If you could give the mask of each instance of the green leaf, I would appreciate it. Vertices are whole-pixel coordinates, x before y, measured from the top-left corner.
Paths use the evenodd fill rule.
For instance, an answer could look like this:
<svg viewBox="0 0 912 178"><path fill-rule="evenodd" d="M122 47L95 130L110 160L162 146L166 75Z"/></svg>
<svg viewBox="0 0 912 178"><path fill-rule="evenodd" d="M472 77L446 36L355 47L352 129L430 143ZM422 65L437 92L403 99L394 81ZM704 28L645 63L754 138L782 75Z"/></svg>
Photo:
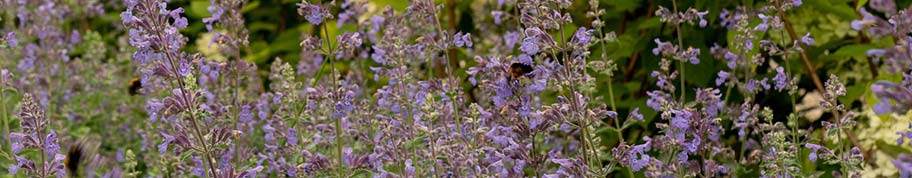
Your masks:
<svg viewBox="0 0 912 178"><path fill-rule="evenodd" d="M650 18L652 19L645 20L637 24L635 28L638 30L649 29L654 29L659 28L662 24L662 23L659 18Z"/></svg>
<svg viewBox="0 0 912 178"><path fill-rule="evenodd" d="M253 10L260 6L261 2L259 1L254 1L245 5L242 10L242 13L245 13L251 10Z"/></svg>
<svg viewBox="0 0 912 178"><path fill-rule="evenodd" d="M362 169L355 169L353 173L349 176L347 177L370 177L371 174L372 176L372 172L369 170L361 168Z"/></svg>
<svg viewBox="0 0 912 178"><path fill-rule="evenodd" d="M865 92L869 85L853 85L848 87L847 86L847 91L846 96L840 97L838 98L839 102L845 104L849 104L856 100L860 99Z"/></svg>
<svg viewBox="0 0 912 178"><path fill-rule="evenodd" d="M836 15L843 19L853 19L857 18L856 14L854 9L847 4L844 0L805 0L803 6L812 7L822 12L825 12Z"/></svg>
<svg viewBox="0 0 912 178"><path fill-rule="evenodd" d="M299 45L301 40L300 39L301 32L294 28L291 28L279 34L275 41L270 44L270 49L277 52L286 51L294 51L300 49Z"/></svg>
<svg viewBox="0 0 912 178"><path fill-rule="evenodd" d="M856 4L856 5L855 9L858 10L859 10L863 7L864 7L865 4L867 4L868 0L859 0Z"/></svg>
<svg viewBox="0 0 912 178"><path fill-rule="evenodd" d="M424 145L425 144L424 140L428 137L424 134L421 134L420 136L411 140L407 142L406 147L409 150L413 150L420 147Z"/></svg>
<svg viewBox="0 0 912 178"><path fill-rule="evenodd" d="M909 150L900 146L889 143L886 142L881 140L876 140L875 144L878 148L878 150L883 152L891 156L891 157L895 157L901 154L912 154L912 151Z"/></svg>
<svg viewBox="0 0 912 178"><path fill-rule="evenodd" d="M392 7L395 11L400 12L405 10L409 5L409 1L398 1L392 0L390 1L371 1L372 4L374 4L381 9L386 8L384 7L388 6Z"/></svg>
<svg viewBox="0 0 912 178"><path fill-rule="evenodd" d="M211 16L207 9L210 4L208 1L203 1L198 0L194 1L190 1L190 7L187 12L186 14L190 17L197 18L202 18Z"/></svg>
<svg viewBox="0 0 912 178"><path fill-rule="evenodd" d="M255 50L253 54L249 54L243 58L249 62L258 63L260 63L266 62L267 59L270 55L271 50L265 42L255 42L251 44L251 48Z"/></svg>
<svg viewBox="0 0 912 178"><path fill-rule="evenodd" d="M604 126L606 127L599 128L596 132L599 137L601 137L601 141L603 145L613 145L618 143L619 139L618 130L612 127Z"/></svg>
<svg viewBox="0 0 912 178"><path fill-rule="evenodd" d="M608 5L607 7L614 7L610 9L610 11L619 12L631 12L635 10L639 7L645 4L640 2L642 1L640 0L621 0L619 1L606 1L608 2L603 1L602 3L604 3Z"/></svg>
<svg viewBox="0 0 912 178"><path fill-rule="evenodd" d="M276 29L276 25L271 23L265 22L250 22L247 28L251 32L263 31L268 32L274 32Z"/></svg>
<svg viewBox="0 0 912 178"><path fill-rule="evenodd" d="M853 45L847 45L840 48L834 53L830 56L841 57L853 57L857 59L864 59L868 50L875 48L873 45L867 44L855 44Z"/></svg>

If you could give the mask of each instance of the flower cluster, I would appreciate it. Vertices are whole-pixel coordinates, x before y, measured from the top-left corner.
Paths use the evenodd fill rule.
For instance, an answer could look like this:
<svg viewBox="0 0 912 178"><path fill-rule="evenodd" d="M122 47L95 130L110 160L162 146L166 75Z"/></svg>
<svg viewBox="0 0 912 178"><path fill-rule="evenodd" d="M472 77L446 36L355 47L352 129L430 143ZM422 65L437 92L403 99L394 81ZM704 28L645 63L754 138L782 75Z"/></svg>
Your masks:
<svg viewBox="0 0 912 178"><path fill-rule="evenodd" d="M0 152L6 159L0 159L10 176L54 177L624 177L861 177L876 156L889 154L899 177L912 177L912 156L899 152L912 137L912 130L890 131L888 143L854 135L877 114L903 119L912 108L912 11L891 0L875 0L859 5L834 4L834 9L858 8L858 18L821 16L861 32L857 39L833 39L833 35L794 21L796 14L820 11L799 0L778 0L720 3L707 6L704 2L671 0L647 5L598 1L545 0L453 1L417 0L398 2L303 0L295 5L253 0L215 0L187 3L158 0L124 0L119 2L25 0L0 2L6 25L0 28L0 59L0 79ZM840 57L872 57L867 65L875 74L838 69L863 60L828 61ZM878 69L889 72L878 78Z"/></svg>
<svg viewBox="0 0 912 178"><path fill-rule="evenodd" d="M20 169L24 169L28 175L38 177L48 177L52 175L59 177L66 177L66 171L63 162L67 155L60 154L60 147L56 132L48 129L49 120L46 117L44 109L39 106L34 99L31 94L24 94L19 113L21 132L12 132L8 134L11 142L11 150L15 156L15 163L11 164L8 169L10 174L16 174ZM21 155L15 155L20 153L25 149L35 149L39 150L40 159L29 159Z"/></svg>

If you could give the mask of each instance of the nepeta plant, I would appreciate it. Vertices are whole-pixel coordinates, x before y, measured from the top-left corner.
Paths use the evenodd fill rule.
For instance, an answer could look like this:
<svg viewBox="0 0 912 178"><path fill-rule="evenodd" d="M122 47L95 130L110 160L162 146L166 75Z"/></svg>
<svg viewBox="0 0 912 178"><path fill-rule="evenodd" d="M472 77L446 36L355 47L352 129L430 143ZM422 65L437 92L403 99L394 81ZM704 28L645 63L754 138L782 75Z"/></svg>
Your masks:
<svg viewBox="0 0 912 178"><path fill-rule="evenodd" d="M875 176L912 176L912 158L903 151L912 131L889 130L898 145L855 134L872 121L905 118L912 107L910 11L891 0L872 0L866 4L834 3L826 7L800 0L718 1L646 0L639 3L590 0L409 1L309 0L294 3L251 0L172 1L167 0L0 1L0 82L1 160L10 176L161 177L819 177L865 177L876 168L896 169ZM830 21L863 32L837 36L823 30ZM840 68L859 66L855 58L871 57L869 74ZM852 21L842 9L858 8L858 19ZM823 13L822 17L798 17L810 13ZM878 78L877 70L888 71Z"/></svg>
<svg viewBox="0 0 912 178"><path fill-rule="evenodd" d="M186 17L180 15L185 11L181 8L167 10L167 3L153 0L125 1L127 8L121 15L124 25L130 27L130 44L138 49L133 55L134 61L141 67L143 88L151 94L158 90L171 91L163 99L149 99L146 103L151 122L162 121L156 126L163 140L158 145L158 150L162 155L170 150L177 155L189 152L203 169L193 169L192 172L198 176L220 177L219 175L236 175L231 166L221 168L228 170L218 171L216 155L231 153L222 149L226 145L230 145L232 132L229 127L220 124L210 127L211 123L219 123L224 116L225 108L213 103L216 98L205 88L200 88L196 76L213 77L208 80L218 80L218 66L213 67L202 57L197 54L190 55L180 51L187 39L177 31L186 28L189 22ZM255 174L255 171L246 171L239 174Z"/></svg>
<svg viewBox="0 0 912 178"><path fill-rule="evenodd" d="M60 148L58 141L56 132L47 128L49 121L46 117L45 112L36 102L31 94L24 94L22 104L19 113L21 132L12 132L8 134L11 141L11 155L15 157L15 163L9 166L9 174L15 174L21 169L25 170L28 175L36 177L48 177L52 175L59 177L65 177L66 173L63 162L67 155L59 154ZM35 149L40 150L37 159L32 159L22 156L16 156L24 149Z"/></svg>

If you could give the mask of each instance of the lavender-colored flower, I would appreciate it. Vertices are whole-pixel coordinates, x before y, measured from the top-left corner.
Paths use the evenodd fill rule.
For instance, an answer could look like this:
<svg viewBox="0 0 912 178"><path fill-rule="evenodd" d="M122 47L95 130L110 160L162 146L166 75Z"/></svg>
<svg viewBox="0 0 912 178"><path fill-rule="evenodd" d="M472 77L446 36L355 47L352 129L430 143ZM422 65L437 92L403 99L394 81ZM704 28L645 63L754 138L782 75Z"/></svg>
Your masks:
<svg viewBox="0 0 912 178"><path fill-rule="evenodd" d="M792 4L794 7L798 7L802 5L802 0L792 0Z"/></svg>
<svg viewBox="0 0 912 178"><path fill-rule="evenodd" d="M22 166L18 164L11 164L8 168L8 173L12 175L14 175L18 173L18 169Z"/></svg>
<svg viewBox="0 0 912 178"><path fill-rule="evenodd" d="M869 6L873 9L877 10L878 11L887 13L888 17L889 16L896 12L896 5L894 0L873 0L869 2Z"/></svg>
<svg viewBox="0 0 912 178"><path fill-rule="evenodd" d="M752 50L753 48L753 44L752 40L748 39L744 41L744 43L746 50Z"/></svg>
<svg viewBox="0 0 912 178"><path fill-rule="evenodd" d="M617 118L618 113L614 111L607 111L606 113L605 111L605 116L607 116L609 118Z"/></svg>
<svg viewBox="0 0 912 178"><path fill-rule="evenodd" d="M1 69L3 70L0 70L0 86L7 86L11 84L12 80L12 73L8 71L10 70L5 69Z"/></svg>
<svg viewBox="0 0 912 178"><path fill-rule="evenodd" d="M730 76L730 73L723 71L719 71L718 76L718 77L715 81L715 82L717 86L721 86L727 81Z"/></svg>
<svg viewBox="0 0 912 178"><path fill-rule="evenodd" d="M769 83L767 78L760 79L762 80L751 79L746 83L745 88L746 89L750 92L755 92L769 89L770 87ZM756 88L759 87L761 88Z"/></svg>
<svg viewBox="0 0 912 178"><path fill-rule="evenodd" d="M891 82L883 81L879 81L871 86L871 90L881 101L873 106L874 111L879 114L884 114L890 112L900 113L904 113L910 109L912 109L912 91L909 87L905 87L895 84ZM893 102L891 105L891 100Z"/></svg>
<svg viewBox="0 0 912 178"><path fill-rule="evenodd" d="M683 147L684 147L686 152L689 153L694 153L698 151L701 147L702 142L701 137L695 137L690 141L684 142ZM687 159L683 159L682 161L686 160Z"/></svg>
<svg viewBox="0 0 912 178"><path fill-rule="evenodd" d="M629 148L624 156L626 159L625 163L634 171L639 171L648 166L650 162L653 158L645 153L651 150L652 139L646 136L642 139L646 142L640 145L635 145Z"/></svg>
<svg viewBox="0 0 912 178"><path fill-rule="evenodd" d="M271 111L270 112L270 107L268 97L264 97L260 99L260 100L256 105L256 107L258 111L258 118L262 120L268 119L267 118Z"/></svg>
<svg viewBox="0 0 912 178"><path fill-rule="evenodd" d="M576 45L582 46L586 46L590 43L592 34L594 33L594 30L589 29L588 31L585 27L580 27L574 34L574 39L578 44Z"/></svg>
<svg viewBox="0 0 912 178"><path fill-rule="evenodd" d="M531 37L526 37L522 42L521 46L518 48L522 51L529 55L534 55L538 53L539 51L539 46L537 38Z"/></svg>
<svg viewBox="0 0 912 178"><path fill-rule="evenodd" d="M888 51L881 49L871 49L866 52L866 55L871 57L875 57L875 58L883 56L888 53L886 52Z"/></svg>
<svg viewBox="0 0 912 178"><path fill-rule="evenodd" d="M517 42L519 42L520 35L519 32L513 31L509 31L511 32L507 32L503 35L504 43L504 44L508 50L512 51L515 46Z"/></svg>
<svg viewBox="0 0 912 178"><path fill-rule="evenodd" d="M312 24L317 25L323 23L323 19L325 15L325 13L323 9L319 6L312 4L307 3L305 4L298 4L299 8L298 9L298 14L304 16L307 21Z"/></svg>
<svg viewBox="0 0 912 178"><path fill-rule="evenodd" d="M776 68L777 74L772 80L775 82L775 87L778 91L779 90L786 88L789 83L788 82L788 77L784 71L784 68L780 66Z"/></svg>
<svg viewBox="0 0 912 178"><path fill-rule="evenodd" d="M296 129L292 128L290 128L289 127L288 132L286 135L286 144L292 146L296 146L298 143L298 138Z"/></svg>
<svg viewBox="0 0 912 178"><path fill-rule="evenodd" d="M892 162L897 169L899 173L901 178L908 178L912 177L912 156L911 156L907 154L900 154L896 159L892 160Z"/></svg>
<svg viewBox="0 0 912 178"><path fill-rule="evenodd" d="M733 13L730 11L726 9L722 9L722 10L719 16L720 22L720 24L730 30L735 28L735 24L736 24L738 19L740 19L740 15L742 15L738 12Z"/></svg>
<svg viewBox="0 0 912 178"><path fill-rule="evenodd" d="M174 22L174 26L178 28L179 29L183 29L187 27L188 25L188 21L186 17L183 17L179 15L185 12L184 11L183 8L178 8L169 12L170 16L173 18Z"/></svg>
<svg viewBox="0 0 912 178"><path fill-rule="evenodd" d="M684 110L673 110L670 112L674 115L671 119L671 124L674 128L681 129L685 129L689 128L689 124L692 113L688 111Z"/></svg>
<svg viewBox="0 0 912 178"><path fill-rule="evenodd" d="M654 39L654 41L657 45L657 47L652 49L652 53L655 55L673 55L675 54L677 50L675 46L674 46L669 42L663 42L659 39L658 38Z"/></svg>
<svg viewBox="0 0 912 178"><path fill-rule="evenodd" d="M57 143L57 133L52 130L45 138L44 142L46 142L44 148L45 153L50 157L54 156L55 155L59 152L60 148L60 147Z"/></svg>
<svg viewBox="0 0 912 178"><path fill-rule="evenodd" d="M16 37L16 32L10 32L5 35L5 38L9 47L13 48L17 47L19 42L18 41Z"/></svg>
<svg viewBox="0 0 912 178"><path fill-rule="evenodd" d="M906 86L908 88L912 88L912 71L910 71L906 73L902 73L903 78L902 85L902 86Z"/></svg>
<svg viewBox="0 0 912 178"><path fill-rule="evenodd" d="M707 13L708 15L708 11L704 11L702 12L698 12L696 13L699 19L699 23L698 21L699 27L704 28L708 23L708 21L704 19L704 17Z"/></svg>
<svg viewBox="0 0 912 178"><path fill-rule="evenodd" d="M159 111L165 107L164 103L161 102L157 99L150 99L146 101L146 110L150 118L149 117L150 122L155 122L159 117Z"/></svg>
<svg viewBox="0 0 912 178"><path fill-rule="evenodd" d="M823 147L819 145L810 143L806 143L805 146L805 147L810 149L812 150L810 154L809 152L809 160L813 162L816 162L818 158L818 151L822 150L826 151L826 148Z"/></svg>
<svg viewBox="0 0 912 178"><path fill-rule="evenodd" d="M897 145L903 145L905 139L912 139L912 131L908 130L906 131L896 132L897 135L899 135L899 137L897 140ZM912 125L911 123L909 128L912 129Z"/></svg>
<svg viewBox="0 0 912 178"><path fill-rule="evenodd" d="M629 115L628 118L631 118L642 121L644 118L644 116L643 115L639 113L639 107L637 107L632 110Z"/></svg>
<svg viewBox="0 0 912 178"><path fill-rule="evenodd" d="M16 133L14 132L9 134L9 138L11 143L10 148L11 146L11 151L15 154L17 154L21 152L21 151L25 146L22 139L23 139L27 136L26 135L21 133Z"/></svg>
<svg viewBox="0 0 912 178"><path fill-rule="evenodd" d="M387 52L382 47L375 45L373 47L372 45L373 53L371 54L371 58L376 62L382 64L386 64L386 54Z"/></svg>
<svg viewBox="0 0 912 178"><path fill-rule="evenodd" d="M251 112L251 107L248 105L242 105L241 108L241 110L238 118L240 122L245 123L249 122L253 120L253 116Z"/></svg>
<svg viewBox="0 0 912 178"><path fill-rule="evenodd" d="M699 103L704 106L704 110L707 116L714 117L721 112L725 106L721 98L720 90L711 88L705 88L707 89L697 90L697 95L695 101Z"/></svg>
<svg viewBox="0 0 912 178"><path fill-rule="evenodd" d="M810 33L807 33L806 35L801 38L801 42L804 43L804 44L809 46L814 44L814 40L811 36L810 38Z"/></svg>
<svg viewBox="0 0 912 178"><path fill-rule="evenodd" d="M758 31L765 32L767 31L769 27L768 22L770 18L770 17L765 15L761 13L757 16L763 21L755 27L754 30Z"/></svg>
<svg viewBox="0 0 912 178"><path fill-rule="evenodd" d="M453 42L456 47L464 47L462 46L468 47L472 47L473 45L472 39L471 38L471 34L469 33L462 34L460 31L453 36L454 40Z"/></svg>
<svg viewBox="0 0 912 178"><path fill-rule="evenodd" d="M724 57L727 61L727 66L731 69L735 69L737 66L737 62L739 61L740 57L730 51L729 51L724 54Z"/></svg>
<svg viewBox="0 0 912 178"><path fill-rule="evenodd" d="M491 11L491 15L493 16L493 20L496 25L501 25L502 23L502 17L504 14L504 12L499 10L493 10L495 11Z"/></svg>
<svg viewBox="0 0 912 178"><path fill-rule="evenodd" d="M125 160L124 157L124 149L123 147L119 147L115 156L115 160L118 162L123 162Z"/></svg>
<svg viewBox="0 0 912 178"><path fill-rule="evenodd" d="M275 133L277 129L268 124L269 123L265 124L260 128L263 130L264 134L263 138L267 143L271 143L275 141L276 140Z"/></svg>
<svg viewBox="0 0 912 178"><path fill-rule="evenodd" d="M854 20L850 23L850 27L854 30L859 31L861 31L863 27L864 29L864 23L862 21L858 20Z"/></svg>
<svg viewBox="0 0 912 178"><path fill-rule="evenodd" d="M339 48L336 50L339 50L339 55L336 56L336 59L339 59L349 57L353 55L355 49L362 45L362 39L360 33L356 32L352 33L350 32L346 32L341 35L337 37L338 44Z"/></svg>
<svg viewBox="0 0 912 178"><path fill-rule="evenodd" d="M204 168L203 169L204 165L202 161L199 157L193 156L195 157L191 157L191 161L194 162L194 166L195 165L192 170L192 173L194 176L203 177L206 173L205 169Z"/></svg>
<svg viewBox="0 0 912 178"><path fill-rule="evenodd" d="M647 100L646 104L651 108L659 112L666 101L670 100L670 96L667 94L661 91L656 90L654 91L648 91L647 94L650 98Z"/></svg>
<svg viewBox="0 0 912 178"><path fill-rule="evenodd" d="M692 64L699 64L699 62L700 62L698 57L701 51L699 48L688 48L681 56L685 61L689 59L689 62Z"/></svg>
<svg viewBox="0 0 912 178"><path fill-rule="evenodd" d="M180 62L178 69L178 74L182 76L186 76L190 74L191 71L189 62L185 59L182 59Z"/></svg>
<svg viewBox="0 0 912 178"><path fill-rule="evenodd" d="M206 27L208 31L212 31L212 24L222 18L222 16L225 12L225 8L222 7L217 4L216 0L210 0L210 6L207 7L207 11L213 16L204 18L202 20L203 23L206 23Z"/></svg>
<svg viewBox="0 0 912 178"><path fill-rule="evenodd" d="M360 16L366 11L366 3L358 1L345 0L341 7L344 11L340 12L338 15L337 28L341 28L346 22L350 21L355 20Z"/></svg>
<svg viewBox="0 0 912 178"><path fill-rule="evenodd" d="M412 163L413 162L412 159L407 159L405 162L405 175L409 176L412 175L416 175L416 169Z"/></svg>
<svg viewBox="0 0 912 178"><path fill-rule="evenodd" d="M163 142L157 146L159 150L160 154L165 154L163 153L167 152L168 145L172 142L176 140L177 139L173 136L166 134L162 133L162 137L164 138Z"/></svg>

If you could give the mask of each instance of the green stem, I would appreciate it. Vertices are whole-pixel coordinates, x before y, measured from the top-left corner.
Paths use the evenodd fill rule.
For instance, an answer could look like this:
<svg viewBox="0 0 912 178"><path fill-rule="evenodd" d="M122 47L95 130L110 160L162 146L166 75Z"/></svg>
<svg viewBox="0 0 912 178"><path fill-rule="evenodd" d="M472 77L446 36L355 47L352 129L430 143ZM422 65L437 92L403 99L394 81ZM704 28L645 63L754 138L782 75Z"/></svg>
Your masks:
<svg viewBox="0 0 912 178"><path fill-rule="evenodd" d="M789 135L792 135L792 141L794 145L798 145L799 140L798 132L797 130L799 126L798 119L797 117L789 117L790 122L794 123L794 127L791 127L792 133ZM788 60L788 53L784 53L782 56L783 58L783 62L785 66L785 70L786 74L790 74L786 77L792 77L791 70L790 63ZM796 103L794 96L790 95L789 94L789 98L791 103L791 107L794 113L795 112L797 111L795 109ZM783 30L779 30L780 34L780 43L784 45L787 45L784 40L785 35ZM787 79L787 81L792 79L788 78ZM789 87L788 90L791 90L791 87Z"/></svg>
<svg viewBox="0 0 912 178"><path fill-rule="evenodd" d="M338 165L337 170L337 175L340 177L344 177L344 169L343 148L343 132L341 120L343 118L334 118L335 125L334 129L335 135L336 148L335 148ZM334 61L335 57L335 51L331 41L327 26L325 22L321 24L323 29L324 41L326 41L326 44L329 49L329 54L327 59L330 64L330 81L332 88L332 92L339 92L336 83L336 78ZM331 100L335 103L337 96L331 95ZM331 106L332 110L332 114L336 112L335 107Z"/></svg>
<svg viewBox="0 0 912 178"><path fill-rule="evenodd" d="M182 95L180 96L184 103L187 103L186 109L189 114L192 126L196 136L198 144L203 148L205 162L208 166L211 172L209 177L218 177L217 170L214 165L211 158L211 153L203 135L199 127L200 127L195 116L195 104L193 104L187 95L190 91L184 83L184 79L182 78L176 80ZM164 54L167 59L172 70L173 74L178 74L178 68L179 67L175 66L177 60L172 54L164 49L157 49ZM161 31L156 31L158 36L164 36Z"/></svg>
<svg viewBox="0 0 912 178"><path fill-rule="evenodd" d="M612 110L613 111L617 111L613 89L613 78L614 77L610 76L608 78L608 85L609 99L609 103ZM620 129L619 126L618 129ZM617 119L616 120L617 122Z"/></svg>
<svg viewBox="0 0 912 178"><path fill-rule="evenodd" d="M679 61L680 73L681 71L680 80L681 95L680 98L680 104L684 104L686 96L685 79L685 64L684 59L680 59ZM677 40L679 50L683 50L683 44L682 33L680 29L680 25L679 23L675 23L675 29L677 36L678 42ZM672 0L674 13L678 13L678 9L677 5L676 0Z"/></svg>
<svg viewBox="0 0 912 178"><path fill-rule="evenodd" d="M12 148L9 146L11 146L9 138L9 131L10 133L9 124L9 120L6 102L7 104L7 99L5 93L6 93L4 84L0 83L0 110L3 110L0 114L2 118L3 126L3 138L4 136L3 142L0 142L1 143L8 148ZM13 158L14 160L14 156L11 149L7 152L12 160Z"/></svg>

